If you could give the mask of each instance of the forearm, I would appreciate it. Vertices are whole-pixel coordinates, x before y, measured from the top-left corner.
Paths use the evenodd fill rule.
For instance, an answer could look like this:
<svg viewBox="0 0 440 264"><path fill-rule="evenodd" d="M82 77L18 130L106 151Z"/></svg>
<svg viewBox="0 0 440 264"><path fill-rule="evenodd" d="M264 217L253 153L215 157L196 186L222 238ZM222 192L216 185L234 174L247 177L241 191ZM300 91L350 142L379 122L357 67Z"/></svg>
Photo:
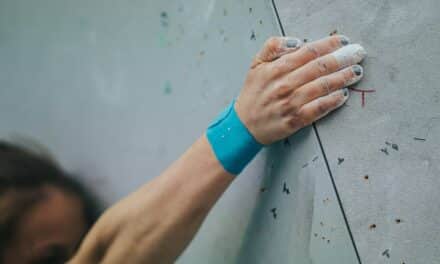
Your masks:
<svg viewBox="0 0 440 264"><path fill-rule="evenodd" d="M90 232L72 263L96 262L137 263L162 263L174 261L192 239L209 211L234 178L234 176L225 171L215 156L205 136L202 136L175 162L162 174L108 210Z"/></svg>
<svg viewBox="0 0 440 264"><path fill-rule="evenodd" d="M347 101L348 91L345 86L358 82L363 75L362 66L352 64L359 63L365 55L365 50L358 44L349 45L348 38L341 36L333 36L301 46L299 39L285 38L271 38L257 55L248 74L235 106L231 104L207 129L207 136L203 136L192 145L188 151L162 174L108 210L100 219L86 238L72 263L165 263L174 261L192 239L209 211L234 178L233 174L238 175L263 146L284 138L305 126L321 118Z"/></svg>

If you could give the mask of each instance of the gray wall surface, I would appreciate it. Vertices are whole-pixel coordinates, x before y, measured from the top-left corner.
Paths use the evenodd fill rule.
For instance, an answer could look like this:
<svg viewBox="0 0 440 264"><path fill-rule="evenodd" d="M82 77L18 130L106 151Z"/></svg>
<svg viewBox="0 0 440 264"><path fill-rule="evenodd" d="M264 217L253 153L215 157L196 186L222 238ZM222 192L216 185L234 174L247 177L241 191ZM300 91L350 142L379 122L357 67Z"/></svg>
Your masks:
<svg viewBox="0 0 440 264"><path fill-rule="evenodd" d="M239 91L252 58L266 37L277 28L269 2L261 2L249 13L250 2L224 1L220 4L215 1L106 1L73 0L69 1L49 0L34 1L18 0L0 0L0 132L1 138L9 138L17 134L31 137L47 146L66 168L77 173L110 205L160 173L202 134L209 123L230 101ZM263 171L263 152L221 199L204 224L197 237L180 260L184 263L232 263L237 255L256 200L257 190ZM253 29L257 39L250 40Z"/></svg>
<svg viewBox="0 0 440 264"><path fill-rule="evenodd" d="M365 106L361 105L361 94L352 91L350 101L339 113L319 122L317 127L331 171L336 183L361 259L362 263L410 263L429 264L440 263L440 90L439 86L440 52L440 2L436 0L404 1L398 0L375 1L355 0L316 1L301 0L276 0L277 6L286 34L314 40L335 30L362 44L369 54L364 62L365 78L356 88L361 89L376 89L375 93L365 95ZM344 162L338 165L338 158L344 158Z"/></svg>
<svg viewBox="0 0 440 264"><path fill-rule="evenodd" d="M377 90L367 95L365 106L361 107L361 95L353 92L347 106L316 125L324 151L313 128L306 128L290 138L289 144L281 142L263 151L235 182L215 206L190 246L180 258L180 263L358 263L357 258L330 175L334 178L362 263L439 263L439 175L440 92L437 88L439 61L439 4L435 1L333 1L277 0L276 4L286 33L302 38L317 39L336 29L364 45L369 53L365 63L365 79L356 88ZM229 0L154 1L150 0L112 1L0 0L0 137L28 136L47 146L66 169L77 173L109 205L157 175L182 153L204 130L209 122L239 92L251 59L268 36L280 34L271 1ZM345 159L338 166L338 158Z"/></svg>

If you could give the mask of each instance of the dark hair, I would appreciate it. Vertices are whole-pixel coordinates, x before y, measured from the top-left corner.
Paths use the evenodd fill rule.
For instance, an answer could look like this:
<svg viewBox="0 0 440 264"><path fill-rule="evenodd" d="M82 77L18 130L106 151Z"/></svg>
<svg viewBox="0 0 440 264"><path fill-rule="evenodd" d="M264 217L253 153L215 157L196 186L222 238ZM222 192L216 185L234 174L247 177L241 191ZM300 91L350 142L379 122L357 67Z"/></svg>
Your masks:
<svg viewBox="0 0 440 264"><path fill-rule="evenodd" d="M42 198L41 187L48 185L59 189L75 196L82 201L85 219L88 229L93 225L101 213L101 209L97 200L76 178L62 170L54 161L43 155L40 155L22 147L0 140L0 246L0 264L2 257L2 251L15 233L16 224L24 212Z"/></svg>

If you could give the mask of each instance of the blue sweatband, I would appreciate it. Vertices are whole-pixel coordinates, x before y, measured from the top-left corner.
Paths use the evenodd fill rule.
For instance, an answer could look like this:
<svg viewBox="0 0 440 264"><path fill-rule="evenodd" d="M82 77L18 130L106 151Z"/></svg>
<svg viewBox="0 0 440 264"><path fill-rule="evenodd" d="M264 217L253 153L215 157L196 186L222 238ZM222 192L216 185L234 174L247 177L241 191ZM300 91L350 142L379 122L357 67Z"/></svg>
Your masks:
<svg viewBox="0 0 440 264"><path fill-rule="evenodd" d="M235 99L215 120L208 128L206 132L207 138L217 158L227 172L236 175L238 175L255 156L259 152L263 145L254 138L239 118L234 108Z"/></svg>

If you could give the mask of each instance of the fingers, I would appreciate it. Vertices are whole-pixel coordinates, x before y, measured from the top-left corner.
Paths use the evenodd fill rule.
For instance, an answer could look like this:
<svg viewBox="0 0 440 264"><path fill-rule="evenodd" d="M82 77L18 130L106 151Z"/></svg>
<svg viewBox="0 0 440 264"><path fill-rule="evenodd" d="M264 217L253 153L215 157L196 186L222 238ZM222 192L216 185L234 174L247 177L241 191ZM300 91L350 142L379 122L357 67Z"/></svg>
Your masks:
<svg viewBox="0 0 440 264"><path fill-rule="evenodd" d="M349 41L347 37L340 35L335 35L301 46L296 52L289 54L285 55L281 58L273 63L270 70L275 77L284 74L291 72L312 61L320 57L330 53L340 48L349 44Z"/></svg>
<svg viewBox="0 0 440 264"><path fill-rule="evenodd" d="M332 53L319 58L306 64L293 72L289 73L285 78L287 79L286 82L290 84L293 90L321 77L332 73L344 67L352 65L361 62L366 55L364 48L358 44L350 44Z"/></svg>
<svg viewBox="0 0 440 264"><path fill-rule="evenodd" d="M293 92L291 102L292 105L302 105L312 101L318 98L329 94L337 90L342 88L353 84L359 81L363 76L363 68L357 64L350 67L347 67L341 70L326 76L323 76L315 80L304 85Z"/></svg>
<svg viewBox="0 0 440 264"><path fill-rule="evenodd" d="M292 120L293 124L290 125L294 126L298 126L298 129L308 125L325 116L330 112L336 109L344 104L347 100L349 96L348 88L344 88L333 92L325 96L316 99L304 105L300 108L296 115L298 117Z"/></svg>
<svg viewBox="0 0 440 264"><path fill-rule="evenodd" d="M270 62L280 57L285 54L295 51L300 47L302 43L300 39L288 37L270 37L265 43L262 49L256 56L251 64L251 68L255 68L258 65L265 62Z"/></svg>

